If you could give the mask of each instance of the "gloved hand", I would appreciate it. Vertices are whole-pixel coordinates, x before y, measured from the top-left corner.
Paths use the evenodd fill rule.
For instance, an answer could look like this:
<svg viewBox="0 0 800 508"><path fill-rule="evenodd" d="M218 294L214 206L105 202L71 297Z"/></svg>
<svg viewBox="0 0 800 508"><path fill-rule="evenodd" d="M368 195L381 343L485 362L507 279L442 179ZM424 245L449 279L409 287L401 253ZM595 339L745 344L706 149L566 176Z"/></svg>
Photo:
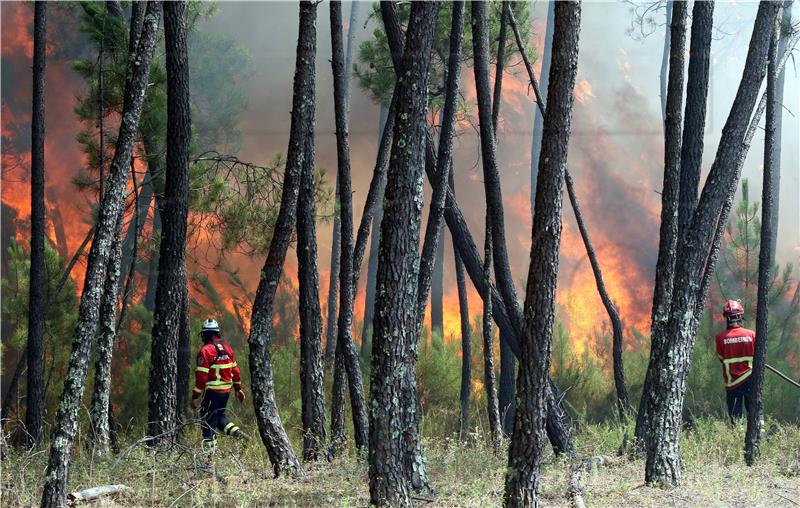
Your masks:
<svg viewBox="0 0 800 508"><path fill-rule="evenodd" d="M245 401L246 397L246 396L243 390L238 390L236 393L236 397L239 402L242 403Z"/></svg>
<svg viewBox="0 0 800 508"><path fill-rule="evenodd" d="M197 409L199 404L200 399L198 398L192 398L190 401L190 407L193 409Z"/></svg>

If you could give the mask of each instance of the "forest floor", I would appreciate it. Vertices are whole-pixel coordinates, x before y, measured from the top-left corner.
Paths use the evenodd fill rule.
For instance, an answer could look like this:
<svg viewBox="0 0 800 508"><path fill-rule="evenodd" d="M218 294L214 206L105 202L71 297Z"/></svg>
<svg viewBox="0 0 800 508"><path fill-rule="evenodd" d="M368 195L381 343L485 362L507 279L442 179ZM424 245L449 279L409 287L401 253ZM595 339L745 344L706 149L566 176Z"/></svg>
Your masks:
<svg viewBox="0 0 800 508"><path fill-rule="evenodd" d="M200 506L205 507L293 506L368 506L367 467L353 452L331 462L308 466L305 477L294 479L274 479L260 440L245 444L222 438L210 472L202 467L203 457L196 435L187 436L187 446L178 451L156 453L132 442L122 447L122 454L94 460L80 445L71 463L70 491L107 484L126 484L133 492L117 498L96 500L91 506L154 507ZM587 507L634 506L653 507L674 506L694 506L703 507L800 506L800 427L768 423L759 464L748 468L742 461L743 426L731 427L720 421L698 421L694 430L682 433L683 481L679 489L663 490L643 485L644 460L616 456L625 431L620 426L586 425L575 438L580 458L601 455L611 457L610 462L583 474L581 482ZM451 439L426 440L430 478L437 497L431 502L419 501L420 506L500 506L506 456L495 457L477 432L465 445ZM22 452L9 449L2 465L2 507L38 505L47 452ZM566 496L571 465L548 450L543 463L540 487L542 507L571 506Z"/></svg>

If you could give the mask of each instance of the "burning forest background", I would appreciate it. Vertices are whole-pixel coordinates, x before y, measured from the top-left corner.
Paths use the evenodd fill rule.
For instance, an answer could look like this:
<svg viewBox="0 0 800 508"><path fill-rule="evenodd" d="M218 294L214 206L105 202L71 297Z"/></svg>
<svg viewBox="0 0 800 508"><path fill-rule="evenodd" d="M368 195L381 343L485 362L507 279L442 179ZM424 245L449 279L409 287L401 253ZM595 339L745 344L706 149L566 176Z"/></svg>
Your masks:
<svg viewBox="0 0 800 508"><path fill-rule="evenodd" d="M638 393L646 367L653 280L657 254L663 163L663 137L659 83L665 28L661 9L639 24L632 6L622 2L585 3L569 164L610 295L619 308L625 324L626 367L633 393ZM190 38L191 88L196 134L194 155L215 151L255 165L241 171L264 171L262 200L278 199L282 156L288 143L296 35L297 4L289 2L225 2L202 6ZM86 183L89 156L78 134L97 132L75 113L89 85L76 69L75 61L97 58L97 50L81 27L82 11L78 4L59 4L49 13L46 79L46 221L52 269L61 272L88 235L97 198L95 189ZM2 2L2 152L3 396L24 348L25 255L30 235L30 127L32 32L31 6L25 2ZM192 328L196 333L200 320L216 316L228 338L244 355L251 306L267 242L239 223L231 234L227 205L236 204L233 192L209 210L210 188L193 188L188 247ZM571 211L565 211L557 296L559 326L553 372L573 407L594 418L613 414L609 324ZM531 140L535 104L521 60L516 52L506 69L498 133L498 147L511 269L520 289L528 270L531 235ZM800 254L799 95L797 74L790 61L785 78L780 200L776 262L785 280L775 312L788 334L780 362L797 377L800 373L796 297ZM146 401L146 388L134 380L146 375L152 307L148 301L155 252L152 205L144 222L128 320L114 360L114 402L123 423L143 416L122 401ZM724 262L720 263L690 383L698 394L697 410L723 411L722 390L710 340L723 324L717 315L723 298L755 295L755 284L747 279L748 270L755 271L757 254L743 267L736 241L741 240L740 221L758 220L745 214L732 215ZM750 3L717 2L705 144L715 148L742 69L756 8ZM431 337L429 308L419 370L422 400L447 402L457 412L460 324L452 245L445 227L443 278L443 337ZM318 223L320 300L327 316L336 154L329 37L319 36L317 61L316 160L322 177ZM461 208L478 245L482 245L485 209L472 68L462 68L463 111L459 115L453 170ZM276 306L276 384L288 427L299 426L297 283L297 258L290 253ZM357 225L377 153L381 108L356 74L351 79L351 151L355 220ZM61 303L64 314L51 317L46 364L53 367L48 400L52 409L65 363L86 262L82 255L72 270ZM763 136L757 133L744 168L752 207L760 194ZM353 30L357 49L372 39L379 22L368 3L361 3ZM535 55L541 53L547 4L533 1L530 6L529 41ZM354 337L362 341L367 258L356 297ZM474 339L479 342L481 299L468 284ZM147 162L140 157L135 162L139 184L146 184ZM474 395L481 397L480 361L473 371ZM320 35L329 33L329 19L321 14L316 25ZM353 63L366 73L370 66L356 49ZM781 410L782 400L771 405L779 416L796 419L798 414ZM705 150L703 169L708 169L715 150ZM132 210L128 210L126 228L132 227ZM342 9L347 20L351 4L345 3Z"/></svg>

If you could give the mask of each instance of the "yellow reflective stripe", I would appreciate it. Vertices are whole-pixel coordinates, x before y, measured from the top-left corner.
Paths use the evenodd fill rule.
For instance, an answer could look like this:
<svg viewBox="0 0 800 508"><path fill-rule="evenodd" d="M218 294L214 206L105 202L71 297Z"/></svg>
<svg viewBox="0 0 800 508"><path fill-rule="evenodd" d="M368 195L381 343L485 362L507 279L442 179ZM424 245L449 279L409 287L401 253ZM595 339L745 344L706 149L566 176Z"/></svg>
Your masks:
<svg viewBox="0 0 800 508"><path fill-rule="evenodd" d="M197 372L201 372L208 373L209 371L209 369L204 367L197 366L195 370Z"/></svg>
<svg viewBox="0 0 800 508"><path fill-rule="evenodd" d="M206 387L211 388L230 388L232 385L232 383L228 381L211 381L207 382Z"/></svg>
<svg viewBox="0 0 800 508"><path fill-rule="evenodd" d="M750 376L752 374L752 370L748 370L747 372L743 374L735 380L728 383L726 383L726 387L730 387L736 385L740 383Z"/></svg>
<svg viewBox="0 0 800 508"><path fill-rule="evenodd" d="M196 387L195 388L194 386L193 391L197 393L202 393L203 390L200 389Z"/></svg>
<svg viewBox="0 0 800 508"><path fill-rule="evenodd" d="M735 363L747 361L748 363L752 365L753 357L751 356L743 356L745 357L741 357L726 359L723 360L723 363Z"/></svg>
<svg viewBox="0 0 800 508"><path fill-rule="evenodd" d="M231 362L233 363L219 364L215 364L210 367L219 370L228 368L232 368L236 366L236 362Z"/></svg>
<svg viewBox="0 0 800 508"><path fill-rule="evenodd" d="M223 429L226 434L231 428L235 427L235 425L233 422L229 422Z"/></svg>
<svg viewBox="0 0 800 508"><path fill-rule="evenodd" d="M724 366L726 377L729 381L725 385L726 387L730 387L737 384L742 381L749 376L752 372L752 370L749 370L744 374L733 380L730 372L730 368L731 364L736 363L743 362L747 362L750 369L752 369L753 356L745 356L745 357L741 357L726 359L722 361Z"/></svg>

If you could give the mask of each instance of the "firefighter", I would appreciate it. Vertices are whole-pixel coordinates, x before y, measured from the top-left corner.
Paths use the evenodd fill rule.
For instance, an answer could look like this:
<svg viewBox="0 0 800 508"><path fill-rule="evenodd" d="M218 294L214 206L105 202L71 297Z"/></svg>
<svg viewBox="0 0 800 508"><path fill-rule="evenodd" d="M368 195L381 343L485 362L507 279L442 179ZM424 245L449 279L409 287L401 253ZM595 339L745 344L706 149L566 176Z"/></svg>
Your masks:
<svg viewBox="0 0 800 508"><path fill-rule="evenodd" d="M248 441L250 437L236 425L227 419L225 412L231 389L235 390L237 398L241 404L246 398L241 385L240 372L231 346L222 340L218 323L211 318L203 322L200 335L204 344L198 353L195 371L195 384L190 405L195 409L200 405L201 423L204 447L214 451L216 444L216 430L221 431L228 435Z"/></svg>
<svg viewBox="0 0 800 508"><path fill-rule="evenodd" d="M728 299L723 308L723 314L727 322L727 330L716 334L716 347L717 355L722 363L723 380L725 385L728 413L732 423L743 416L743 409L750 410L749 405L750 379L752 368L756 336L753 331L743 327L744 309L740 301Z"/></svg>

